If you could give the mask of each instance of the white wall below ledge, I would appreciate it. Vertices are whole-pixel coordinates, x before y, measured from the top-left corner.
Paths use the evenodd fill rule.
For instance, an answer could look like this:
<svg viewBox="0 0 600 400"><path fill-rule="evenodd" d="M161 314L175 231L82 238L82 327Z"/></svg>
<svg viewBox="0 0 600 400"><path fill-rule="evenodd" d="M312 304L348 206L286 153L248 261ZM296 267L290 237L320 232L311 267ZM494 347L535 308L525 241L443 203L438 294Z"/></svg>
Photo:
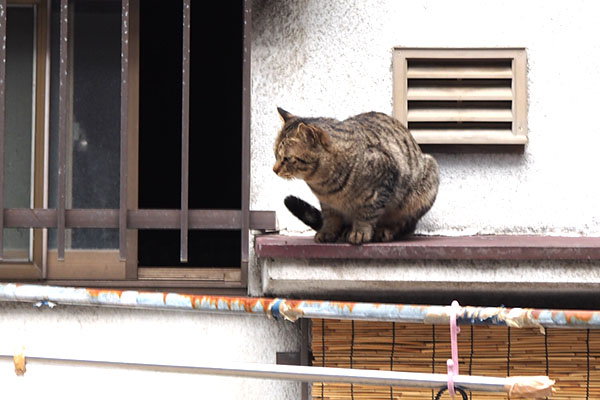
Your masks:
<svg viewBox="0 0 600 400"><path fill-rule="evenodd" d="M600 272L595 261L456 261L344 260L284 259L265 258L260 260L262 269L262 289L265 296L307 298L337 298L341 297L373 301L396 301L399 297L413 302L418 301L420 294L427 293L452 294L470 292L470 298L479 298L477 305L488 305L488 298L500 299L516 294L543 297L549 294L564 296L594 292L600 289ZM521 307L530 307L527 303Z"/></svg>

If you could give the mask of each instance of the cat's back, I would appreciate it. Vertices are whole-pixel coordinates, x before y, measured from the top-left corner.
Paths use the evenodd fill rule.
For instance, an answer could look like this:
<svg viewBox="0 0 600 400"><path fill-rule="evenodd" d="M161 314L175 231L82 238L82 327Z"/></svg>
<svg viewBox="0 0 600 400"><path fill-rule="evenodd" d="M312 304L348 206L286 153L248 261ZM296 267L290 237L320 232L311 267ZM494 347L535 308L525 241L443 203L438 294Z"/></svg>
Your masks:
<svg viewBox="0 0 600 400"><path fill-rule="evenodd" d="M409 137L412 142L412 136L406 127L396 119L384 113L372 111L355 115L341 122L340 125L352 131L356 134L367 138L390 139L400 139Z"/></svg>
<svg viewBox="0 0 600 400"><path fill-rule="evenodd" d="M384 113L372 111L356 115L341 122L339 126L343 126L345 130L352 132L355 141L360 142L367 147L378 147L402 154L405 156L408 151L410 153L421 154L420 148L407 128L398 120Z"/></svg>

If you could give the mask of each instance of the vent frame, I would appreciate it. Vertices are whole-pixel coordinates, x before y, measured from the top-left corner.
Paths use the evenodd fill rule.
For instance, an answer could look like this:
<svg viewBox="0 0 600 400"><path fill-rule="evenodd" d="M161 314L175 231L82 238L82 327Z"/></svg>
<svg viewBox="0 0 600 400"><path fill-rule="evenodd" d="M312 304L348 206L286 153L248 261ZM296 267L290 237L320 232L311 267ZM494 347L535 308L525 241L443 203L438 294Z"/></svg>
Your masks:
<svg viewBox="0 0 600 400"><path fill-rule="evenodd" d="M395 47L393 53L393 116L409 127L418 144L431 145L525 145L528 141L527 114L527 65L526 50L521 48L418 48Z"/></svg>

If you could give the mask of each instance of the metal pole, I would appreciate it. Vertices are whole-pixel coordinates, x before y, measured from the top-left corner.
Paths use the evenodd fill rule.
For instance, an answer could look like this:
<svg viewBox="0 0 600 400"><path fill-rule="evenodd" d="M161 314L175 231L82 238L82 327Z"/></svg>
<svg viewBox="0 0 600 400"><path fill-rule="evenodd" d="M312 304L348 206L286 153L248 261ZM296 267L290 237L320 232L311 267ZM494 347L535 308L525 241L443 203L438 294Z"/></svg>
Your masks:
<svg viewBox="0 0 600 400"><path fill-rule="evenodd" d="M10 301L52 303L68 305L102 306L167 310L182 310L213 313L227 313L265 316L279 320L295 321L300 318L314 318L382 321L406 323L437 324L448 324L452 310L450 306L421 306L398 304L342 302L243 297L214 296L173 293L64 287L27 284L0 283L0 301ZM486 325L497 325L518 328L536 327L541 328L577 328L600 329L600 311L481 307L463 306L458 309L457 324Z"/></svg>
<svg viewBox="0 0 600 400"><path fill-rule="evenodd" d="M3 250L4 246L3 242L4 218L4 153L5 123L6 95L6 38L7 4L6 0L0 0L0 260L3 260Z"/></svg>
<svg viewBox="0 0 600 400"><path fill-rule="evenodd" d="M119 211L119 256L122 261L126 260L127 250L127 184L128 172L127 168L128 164L127 159L128 154L129 126L129 28L130 30L129 0L122 0L121 27L121 98L120 121L120 178Z"/></svg>
<svg viewBox="0 0 600 400"><path fill-rule="evenodd" d="M190 69L191 39L190 35L191 29L191 0L183 0L183 35L182 46L183 50L182 59L182 117L181 170L181 203L180 226L180 260L183 264L188 262L189 209L189 147L190 107Z"/></svg>
<svg viewBox="0 0 600 400"><path fill-rule="evenodd" d="M58 186L57 221L57 229L58 241L57 245L58 259L64 261L65 253L65 216L66 202L67 180L67 141L68 137L67 133L68 125L68 86L69 82L68 71L69 56L68 52L69 28L69 0L61 0L60 11L60 42L59 51L60 55L59 76L59 132L58 145L59 149Z"/></svg>
<svg viewBox="0 0 600 400"><path fill-rule="evenodd" d="M244 0L243 23L243 47L242 70L242 154L241 177L241 277L241 281L243 285L248 285L248 272L250 255L250 244L251 214L250 207L251 159L250 161L251 147L250 133L251 127L251 59L252 35L252 0Z"/></svg>
<svg viewBox="0 0 600 400"><path fill-rule="evenodd" d="M436 374L339 368L298 366L252 363L226 363L212 362L205 364L174 365L97 360L88 360L26 356L27 365L78 366L84 366L119 369L196 374L251 378L287 380L306 382L333 382L433 389L439 389L447 386L447 374ZM466 390L490 392L505 392L512 384L514 378L503 378L479 376L455 376L456 385ZM13 355L0 355L0 358L13 359Z"/></svg>

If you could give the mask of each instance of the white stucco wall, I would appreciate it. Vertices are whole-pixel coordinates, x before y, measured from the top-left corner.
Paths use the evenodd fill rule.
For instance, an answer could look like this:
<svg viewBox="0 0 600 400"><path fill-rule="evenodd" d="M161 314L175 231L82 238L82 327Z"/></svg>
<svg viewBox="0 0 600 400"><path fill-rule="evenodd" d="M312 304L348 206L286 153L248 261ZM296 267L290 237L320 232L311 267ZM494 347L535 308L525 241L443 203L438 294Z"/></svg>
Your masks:
<svg viewBox="0 0 600 400"><path fill-rule="evenodd" d="M442 0L414 1L379 0L375 1L343 0L328 2L313 0L257 1L254 6L254 39L252 51L252 209L276 209L281 229L294 232L306 230L282 205L286 194L295 194L315 203L316 199L302 181L286 182L272 172L274 139L281 124L276 111L277 105L299 115L343 118L370 110L392 113L392 50L394 46L423 47L526 47L528 56L529 142L523 154L435 154L440 166L441 182L437 202L418 227L419 232L429 234L457 234L524 233L574 235L600 235L600 189L596 176L600 168L600 128L596 120L600 96L600 3L593 1L468 1L450 2Z"/></svg>
<svg viewBox="0 0 600 400"><path fill-rule="evenodd" d="M456 153L434 154L440 166L440 187L436 202L417 227L417 233L443 235L520 234L600 236L600 188L596 176L600 168L600 127L597 122L600 93L600 3L593 1L488 1L465 0L450 2L443 0L398 1L392 0L284 1L257 0L254 5L252 64L252 179L251 208L276 210L281 230L285 234L312 233L284 208L283 199L290 193L319 204L303 181L284 181L273 173L273 142L282 124L275 108L279 106L298 115L343 118L370 110L393 113L392 51L394 47L526 47L528 62L528 143L522 154L474 154ZM597 261L541 262L498 261L499 262L343 261L277 259L260 261L252 270L254 293L276 296L336 296L368 299L403 296L404 301L419 301L417 295L424 292L468 295L479 304L498 300L497 305L514 295L530 293L540 299L546 294L581 293L597 290L600 284L596 273ZM486 300L493 292L496 300Z"/></svg>
<svg viewBox="0 0 600 400"><path fill-rule="evenodd" d="M299 351L297 327L292 323L269 320L263 317L202 314L195 312L169 312L93 307L58 306L54 309L36 308L27 303L0 303L0 354L13 354L16 349L25 348L25 355L33 356L84 359L99 359L130 362L162 363L176 365L217 361L275 363L276 351ZM192 398L205 399L300 399L300 384L281 381L173 373L85 367L45 366L30 364L24 377L15 376L13 361L0 359L0 379L3 397L27 399L108 399L144 398L151 399Z"/></svg>

